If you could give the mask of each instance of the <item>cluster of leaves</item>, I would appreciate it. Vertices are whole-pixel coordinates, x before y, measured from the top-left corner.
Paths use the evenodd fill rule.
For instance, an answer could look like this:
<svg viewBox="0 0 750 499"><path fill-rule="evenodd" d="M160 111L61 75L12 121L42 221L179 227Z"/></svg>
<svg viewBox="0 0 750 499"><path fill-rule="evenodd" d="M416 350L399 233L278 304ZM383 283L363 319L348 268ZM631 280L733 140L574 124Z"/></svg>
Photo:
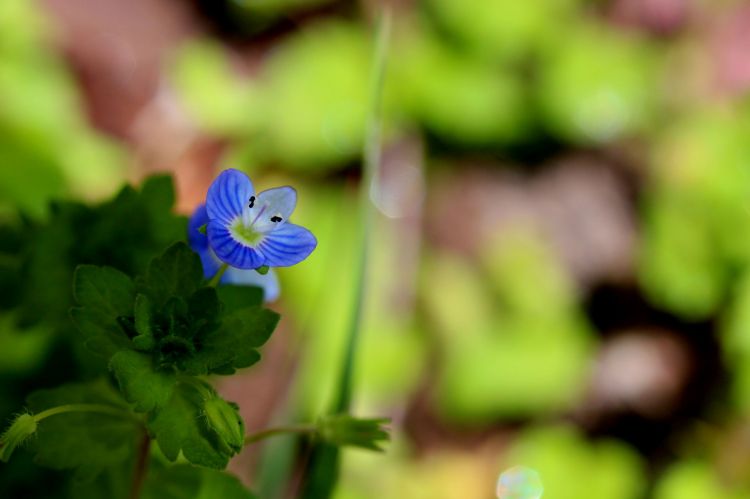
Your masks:
<svg viewBox="0 0 750 499"><path fill-rule="evenodd" d="M7 224L1 227L0 262L0 310L14 310L20 328L27 328L41 322L53 325L64 323L72 304L71 283L75 267L79 264L106 264L129 274L141 272L151 259L171 243L185 239L186 219L171 212L174 201L174 189L169 176L155 176L146 180L139 191L127 185L111 200L92 206L77 202L57 202L52 204L47 221L37 222L24 218L17 224Z"/></svg>
<svg viewBox="0 0 750 499"><path fill-rule="evenodd" d="M30 442L37 464L57 470L75 470L74 488L88 491L87 487L111 488L109 496L118 497L128 490L138 452L138 441L155 438L165 463L182 457L190 463L218 470L244 445L244 426L236 405L221 398L211 386L196 376L212 374L231 374L260 360L257 348L268 339L278 320L278 315L261 307L262 292L259 288L225 286L218 289L206 286L199 257L184 244L187 221L171 212L175 194L170 177L162 176L147 179L139 190L126 186L111 200L93 206L72 202L53 203L47 221L37 222L21 217L18 223L0 226L0 308L11 318L14 338L40 327L51 331L53 340L69 346L63 352L76 351L71 367L61 372L58 365L27 379L25 391L39 384L37 376L71 382L55 389L35 391L25 399L29 413L20 415L2 439L2 457L5 462L20 443ZM148 480L142 495L166 498L148 487L171 487L169 497L190 497L200 488L213 496L225 488L242 492L227 497L249 497L237 480L209 469L187 471L180 466L165 468L161 474L182 482ZM51 408L73 406L96 407L92 410L49 412ZM26 433L9 437L22 426L29 429L35 438ZM191 474L192 480L181 480L180 475Z"/></svg>
<svg viewBox="0 0 750 499"><path fill-rule="evenodd" d="M106 359L125 399L133 405L135 411L146 413L149 432L158 440L161 449L170 460L175 460L181 452L192 463L219 469L225 467L230 457L241 449L244 441L244 426L235 405L221 399L212 387L195 376L211 374L233 374L236 369L250 366L261 358L256 349L268 339L280 318L277 314L261 307L262 295L257 288L229 287L215 288L206 286L199 257L183 243L177 243L152 261L145 273L134 280L113 268L92 266L79 266L74 279L75 298L79 305L71 313L89 349Z"/></svg>

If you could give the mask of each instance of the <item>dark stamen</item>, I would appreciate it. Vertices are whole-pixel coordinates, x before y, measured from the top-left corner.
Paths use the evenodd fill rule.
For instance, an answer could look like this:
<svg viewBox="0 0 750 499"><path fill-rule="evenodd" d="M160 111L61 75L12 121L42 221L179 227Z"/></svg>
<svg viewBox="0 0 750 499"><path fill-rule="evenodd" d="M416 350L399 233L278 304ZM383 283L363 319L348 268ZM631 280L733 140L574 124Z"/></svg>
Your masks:
<svg viewBox="0 0 750 499"><path fill-rule="evenodd" d="M278 222L282 221L282 217L275 215L276 216L272 216L270 220L273 222Z"/></svg>
<svg viewBox="0 0 750 499"><path fill-rule="evenodd" d="M254 206L255 198L256 200L255 196L251 196L249 200L249 208L253 208Z"/></svg>

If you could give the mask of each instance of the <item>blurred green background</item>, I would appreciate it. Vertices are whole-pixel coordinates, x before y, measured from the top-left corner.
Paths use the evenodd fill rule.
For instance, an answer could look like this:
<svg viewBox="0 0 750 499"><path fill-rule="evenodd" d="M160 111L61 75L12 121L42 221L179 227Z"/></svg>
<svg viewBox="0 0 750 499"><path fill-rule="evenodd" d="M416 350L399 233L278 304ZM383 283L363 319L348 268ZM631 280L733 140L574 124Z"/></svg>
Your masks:
<svg viewBox="0 0 750 499"><path fill-rule="evenodd" d="M377 210L363 341L357 356L355 413L392 417L394 439L384 456L346 450L337 499L495 498L495 481L502 470L520 464L539 471L548 499L732 499L750 496L750 13L749 2L681 0L408 0L393 3L394 20L385 87L385 134L379 188L370 193ZM279 271L283 297L271 306L284 316L261 364L219 386L226 395L239 402L250 429L315 417L329 408L354 298L361 151L367 116L374 22L385 3L330 0L4 0L0 1L0 375L0 416L4 421L20 409L28 391L86 377L91 368L78 362L64 312L35 308L47 321L27 321L14 296L13 272L24 261L19 226L76 220L49 208L51 200L102 201L126 182L137 184L154 172L171 172L176 179L178 211L189 215L218 171L231 166L248 171L259 190L288 182L300 191L295 219L318 235L319 247L305 263ZM292 444L283 440L245 451L229 468L266 498L295 496L296 484L283 473L304 467L304 455L288 461ZM76 489L63 475L39 469L23 456L0 468L1 497L74 497ZM44 258L72 245L49 232L33 244ZM92 245L79 258L109 263ZM143 248L168 237L150 231ZM49 275L36 275L34 285L44 289ZM64 289L67 275L51 278ZM117 223L137 224L120 213Z"/></svg>

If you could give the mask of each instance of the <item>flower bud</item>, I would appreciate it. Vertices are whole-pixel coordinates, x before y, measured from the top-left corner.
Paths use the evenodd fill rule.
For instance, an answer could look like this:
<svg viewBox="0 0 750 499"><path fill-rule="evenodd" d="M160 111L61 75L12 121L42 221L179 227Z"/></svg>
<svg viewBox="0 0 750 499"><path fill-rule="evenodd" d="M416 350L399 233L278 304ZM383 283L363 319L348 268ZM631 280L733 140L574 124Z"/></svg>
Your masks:
<svg viewBox="0 0 750 499"><path fill-rule="evenodd" d="M205 401L204 414L209 427L216 433L219 438L219 443L227 449L233 454L237 453L242 449L244 444L245 430L244 422L239 414L237 405L216 396Z"/></svg>
<svg viewBox="0 0 750 499"><path fill-rule="evenodd" d="M383 451L378 442L390 440L388 431L383 425L391 421L387 418L367 419L359 419L346 414L340 414L323 417L318 422L318 436L324 441L337 446L353 446L376 451Z"/></svg>

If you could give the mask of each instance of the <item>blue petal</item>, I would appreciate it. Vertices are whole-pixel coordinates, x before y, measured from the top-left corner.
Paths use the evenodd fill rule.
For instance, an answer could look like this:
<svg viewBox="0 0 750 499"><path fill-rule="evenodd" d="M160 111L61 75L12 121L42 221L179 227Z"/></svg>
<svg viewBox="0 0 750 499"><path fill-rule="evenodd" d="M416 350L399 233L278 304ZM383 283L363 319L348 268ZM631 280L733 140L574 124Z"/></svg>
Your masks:
<svg viewBox="0 0 750 499"><path fill-rule="evenodd" d="M205 250L197 251L202 263L205 278L210 279L218 272L223 262L218 258L210 247L206 246ZM222 277L222 283L224 280Z"/></svg>
<svg viewBox="0 0 750 499"><path fill-rule="evenodd" d="M289 186L285 186L267 190L258 194L249 218L253 221L253 228L259 232L264 233L275 230L288 220L295 208L297 201L297 194L295 189Z"/></svg>
<svg viewBox="0 0 750 499"><path fill-rule="evenodd" d="M190 246L194 251L199 252L207 248L208 246L208 240L205 234L200 232L200 227L208 223L208 217L205 205L200 205L193 213L188 222L188 241Z"/></svg>
<svg viewBox="0 0 750 499"><path fill-rule="evenodd" d="M256 286L262 288L264 293L264 301L268 302L276 300L280 293L280 288L278 278L272 268L264 275L259 274L256 270L250 270L238 269L230 267L225 273L221 279L221 283L227 284L251 286Z"/></svg>
<svg viewBox="0 0 750 499"><path fill-rule="evenodd" d="M281 267L290 266L298 263L307 258L317 245L317 241L314 235L308 230L302 227L289 223L285 223L277 229L265 234L263 239L257 247L262 252L265 259L265 265L273 267Z"/></svg>
<svg viewBox="0 0 750 499"><path fill-rule="evenodd" d="M254 269L264 265L264 259L262 254L255 249L245 245L236 240L231 234L227 226L221 222L216 220L212 220L208 223L207 230L207 234L210 247L219 259L233 267L244 269Z"/></svg>
<svg viewBox="0 0 750 499"><path fill-rule="evenodd" d="M229 169L222 172L214 181L209 188L206 199L206 203L207 213L210 220L219 220L228 224L241 215L251 196L255 196L253 186L249 178L244 173L234 169Z"/></svg>

